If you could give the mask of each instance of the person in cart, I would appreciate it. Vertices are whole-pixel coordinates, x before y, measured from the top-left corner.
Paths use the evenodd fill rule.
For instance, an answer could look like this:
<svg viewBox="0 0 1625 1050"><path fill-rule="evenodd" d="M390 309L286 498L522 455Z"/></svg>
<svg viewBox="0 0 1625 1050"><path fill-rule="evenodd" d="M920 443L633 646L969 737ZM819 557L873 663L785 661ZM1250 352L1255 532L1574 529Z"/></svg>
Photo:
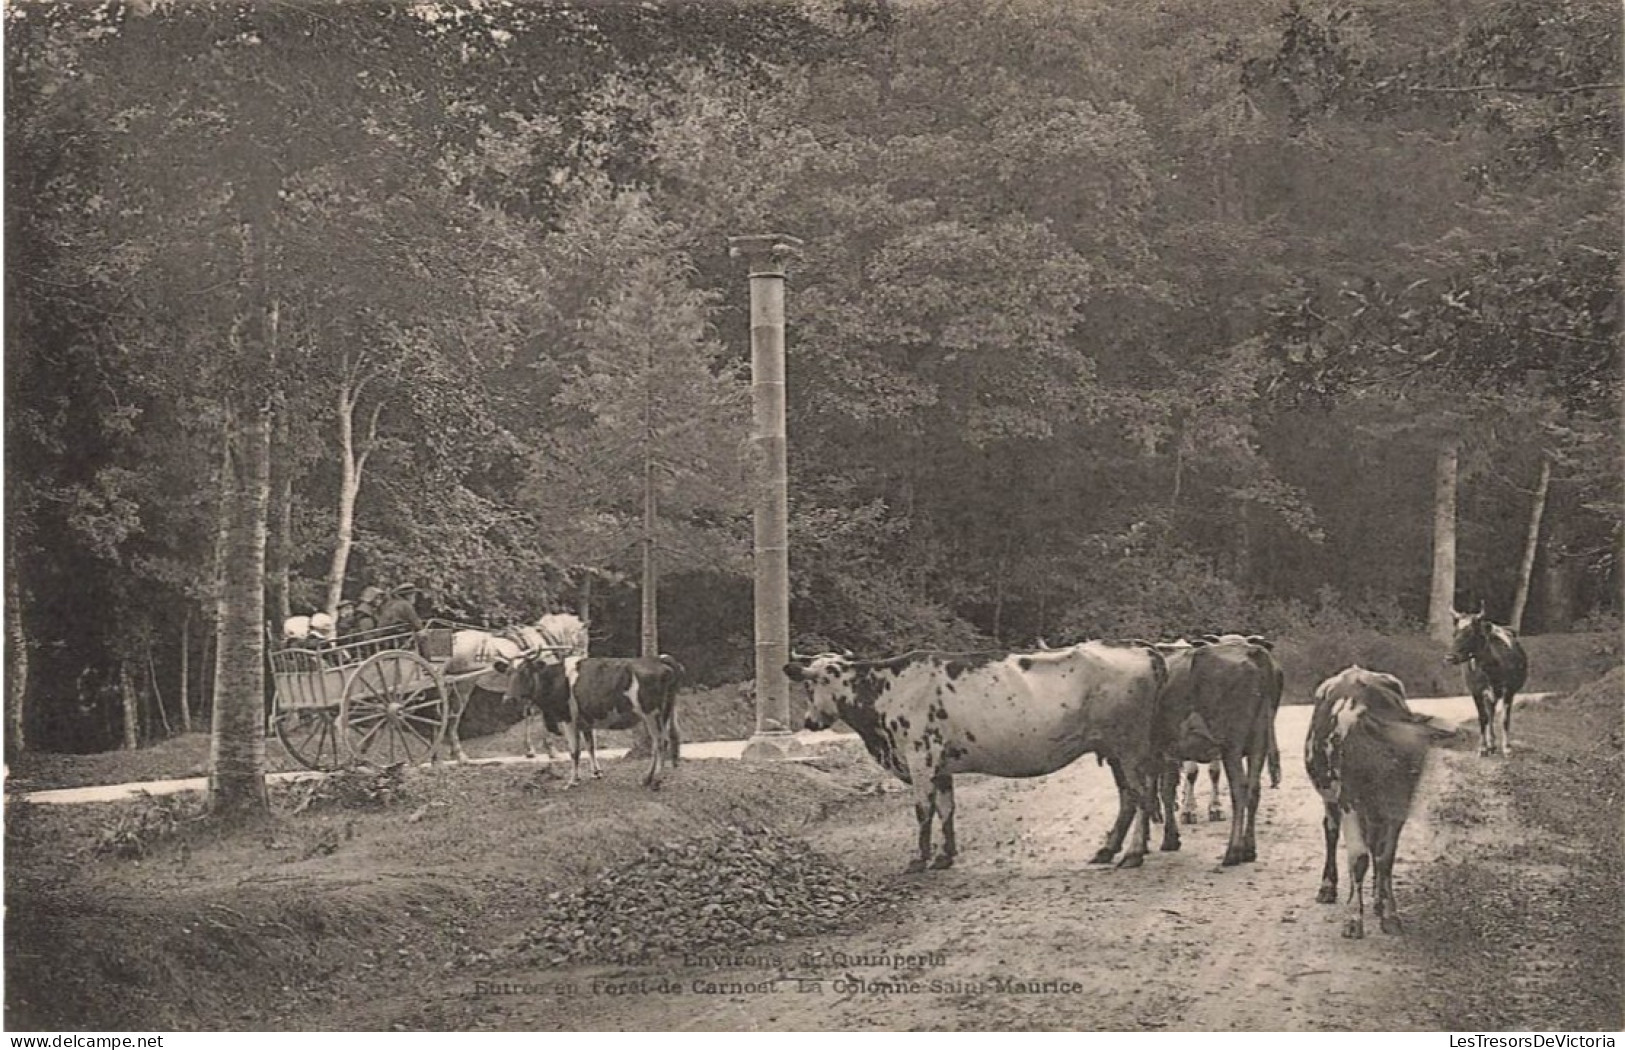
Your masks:
<svg viewBox="0 0 1625 1050"><path fill-rule="evenodd" d="M355 607L352 633L357 632L369 631L379 626L378 615L380 604L384 598L383 589L370 584L362 590L355 603Z"/></svg>
<svg viewBox="0 0 1625 1050"><path fill-rule="evenodd" d="M379 609L377 615L377 626L381 628L400 625L409 627L414 633L423 630L423 623L417 611L415 599L418 590L415 585L408 583L397 586Z"/></svg>

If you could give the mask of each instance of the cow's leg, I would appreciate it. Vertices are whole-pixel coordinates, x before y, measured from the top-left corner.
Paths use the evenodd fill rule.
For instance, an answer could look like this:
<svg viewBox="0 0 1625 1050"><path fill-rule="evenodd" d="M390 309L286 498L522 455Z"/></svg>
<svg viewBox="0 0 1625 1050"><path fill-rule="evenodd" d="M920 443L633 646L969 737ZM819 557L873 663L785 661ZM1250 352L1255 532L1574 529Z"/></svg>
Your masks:
<svg viewBox="0 0 1625 1050"><path fill-rule="evenodd" d="M1325 844L1325 858L1321 883L1316 899L1318 903L1335 904L1338 900L1337 886L1338 880L1338 872L1336 856L1341 822L1341 815L1337 806L1327 801L1324 812L1323 825Z"/></svg>
<svg viewBox="0 0 1625 1050"><path fill-rule="evenodd" d="M1398 820L1389 819L1377 831L1373 845L1374 885L1376 909L1382 932L1388 934L1398 934L1402 931L1392 887L1392 873L1397 851L1397 843L1402 825Z"/></svg>
<svg viewBox="0 0 1625 1050"><path fill-rule="evenodd" d="M571 754L571 774L565 785L566 790L579 784L580 774L581 731L575 722L571 720L563 723L562 727L566 742Z"/></svg>
<svg viewBox="0 0 1625 1050"><path fill-rule="evenodd" d="M1281 759L1276 737L1275 724L1275 719L1272 714L1269 731L1268 770L1270 786L1273 790L1279 787L1281 776Z"/></svg>
<svg viewBox="0 0 1625 1050"><path fill-rule="evenodd" d="M1502 701L1502 728L1500 744L1500 751L1503 756L1511 755L1512 750L1510 739L1510 724L1514 697L1515 693L1511 690L1504 690Z"/></svg>
<svg viewBox="0 0 1625 1050"><path fill-rule="evenodd" d="M917 873L925 871L931 859L932 822L935 811L936 792L930 770L915 771L911 769L915 800L915 812L918 830L917 851L915 858L910 861L906 868L907 873Z"/></svg>
<svg viewBox="0 0 1625 1050"><path fill-rule="evenodd" d="M1118 864L1119 868L1136 868L1141 866L1148 849L1149 826L1153 809L1156 805L1156 763L1151 761L1140 761L1124 768L1123 777L1130 792L1133 806L1132 815L1132 827L1124 854Z"/></svg>
<svg viewBox="0 0 1625 1050"><path fill-rule="evenodd" d="M1493 740L1494 732L1493 725L1495 704L1493 694L1483 687L1476 687L1473 692L1473 697L1478 716L1481 736L1480 756L1490 756L1493 752Z"/></svg>
<svg viewBox="0 0 1625 1050"><path fill-rule="evenodd" d="M953 779L951 774L939 774L932 782L935 809L942 828L942 850L929 865L933 869L944 869L952 867L957 851L954 820L955 806L953 787Z"/></svg>
<svg viewBox="0 0 1625 1050"><path fill-rule="evenodd" d="M1135 800L1132 795L1122 767L1118 761L1114 758L1107 761L1118 788L1119 800L1119 811L1103 845L1091 859L1091 863L1101 864L1110 863L1120 850L1135 815Z"/></svg>
<svg viewBox="0 0 1625 1050"><path fill-rule="evenodd" d="M596 752L596 728L590 725L581 730L586 737L592 778L601 780L603 773Z"/></svg>
<svg viewBox="0 0 1625 1050"><path fill-rule="evenodd" d="M450 708L447 718L445 735L449 742L454 761L461 763L467 760L460 738L460 721L473 688L472 682L464 682L453 686Z"/></svg>
<svg viewBox="0 0 1625 1050"><path fill-rule="evenodd" d="M1196 803L1195 798L1196 782L1199 776L1200 766L1198 762L1186 761L1180 768L1183 785L1180 818L1184 823L1193 824L1197 822Z"/></svg>
<svg viewBox="0 0 1625 1050"><path fill-rule="evenodd" d="M1242 755L1228 750L1223 757L1224 772L1229 784L1232 808L1231 831L1226 850L1221 862L1223 866L1230 866L1247 861L1245 827L1249 807L1248 790L1248 779L1243 768Z"/></svg>
<svg viewBox="0 0 1625 1050"><path fill-rule="evenodd" d="M1245 756L1247 795L1247 810L1243 833L1244 851L1243 860L1247 862L1255 861L1257 856L1256 839L1257 812L1261 801L1264 767L1267 763L1270 735L1267 731L1255 734L1252 750Z"/></svg>
<svg viewBox="0 0 1625 1050"><path fill-rule="evenodd" d="M524 733L524 756L531 759L536 757L532 736L533 709L527 704L523 713Z"/></svg>
<svg viewBox="0 0 1625 1050"><path fill-rule="evenodd" d="M1208 822L1218 822L1224 819L1223 809L1220 803L1219 794L1220 768L1219 763L1209 763L1207 767L1210 781L1210 799L1207 814Z"/></svg>
<svg viewBox="0 0 1625 1050"><path fill-rule="evenodd" d="M660 774L663 766L664 748L664 733L653 715L645 714L643 718L643 724L650 740L650 765L643 779L643 784L652 789L658 788Z"/></svg>
<svg viewBox="0 0 1625 1050"><path fill-rule="evenodd" d="M1345 938L1358 939L1364 937L1363 920L1363 884L1370 860L1370 855L1362 820L1353 810L1345 810L1342 814L1342 830L1345 842L1349 875L1349 894L1343 934Z"/></svg>
<svg viewBox="0 0 1625 1050"><path fill-rule="evenodd" d="M1163 816L1163 837L1160 849L1165 852L1179 851L1182 844L1178 825L1179 817L1175 814L1180 781L1183 771L1181 765L1176 762L1170 761L1165 763L1162 774L1158 779L1158 789Z"/></svg>

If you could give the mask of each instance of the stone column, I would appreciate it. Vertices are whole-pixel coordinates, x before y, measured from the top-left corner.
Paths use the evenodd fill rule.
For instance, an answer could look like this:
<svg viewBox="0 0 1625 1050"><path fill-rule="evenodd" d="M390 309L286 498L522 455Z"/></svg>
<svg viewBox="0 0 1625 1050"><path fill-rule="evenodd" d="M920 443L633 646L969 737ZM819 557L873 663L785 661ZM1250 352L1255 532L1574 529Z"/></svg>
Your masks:
<svg viewBox="0 0 1625 1050"><path fill-rule="evenodd" d="M782 670L790 655L789 637L785 351L784 262L803 242L782 234L730 237L730 255L745 259L749 267L753 410L751 441L754 517L756 728L743 754L748 761L771 761L790 757L803 749L790 733L789 684Z"/></svg>

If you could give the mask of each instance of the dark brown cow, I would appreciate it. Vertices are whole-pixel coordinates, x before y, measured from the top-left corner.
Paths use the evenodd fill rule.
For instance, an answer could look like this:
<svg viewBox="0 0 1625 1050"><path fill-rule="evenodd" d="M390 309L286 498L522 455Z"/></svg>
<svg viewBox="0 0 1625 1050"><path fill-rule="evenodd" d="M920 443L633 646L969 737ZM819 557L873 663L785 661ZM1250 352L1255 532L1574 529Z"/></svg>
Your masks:
<svg viewBox="0 0 1625 1050"><path fill-rule="evenodd" d="M582 735L586 735L594 778L603 775L597 763L595 729L624 730L644 725L651 741L651 764L643 780L644 785L656 789L667 757L674 766L680 759L680 741L675 712L676 689L683 670L673 657L639 658L570 657L553 663L531 654L496 670L510 673L505 698L539 709L548 732L562 732L571 751L572 769L566 788L578 784Z"/></svg>
<svg viewBox="0 0 1625 1050"><path fill-rule="evenodd" d="M1147 827L1155 801L1156 763L1150 742L1159 691L1166 677L1163 660L1149 645L1089 642L1064 649L1030 653L977 653L916 652L886 660L857 660L836 653L798 659L783 668L790 680L808 685L807 730L825 729L839 718L853 728L879 765L914 788L919 848L907 871L951 867L956 853L953 778L956 773L981 773L1003 777L1034 777L1058 771L1089 751L1108 761L1119 790L1120 814L1093 862L1109 863L1122 847L1132 824L1133 833L1119 867L1139 867L1146 850ZM942 851L932 860L932 817L941 818Z"/></svg>
<svg viewBox="0 0 1625 1050"><path fill-rule="evenodd" d="M1159 790L1164 818L1162 850L1178 850L1181 844L1175 802L1181 762L1221 762L1229 785L1232 807L1230 837L1221 863L1227 866L1256 860L1256 816L1263 773L1275 752L1274 724L1284 678L1266 642L1259 638L1230 635L1214 641L1166 643L1158 647L1168 664L1168 682L1160 700L1154 740L1161 758Z"/></svg>
<svg viewBox="0 0 1625 1050"><path fill-rule="evenodd" d="M1321 683L1315 692L1315 705L1305 745L1306 771L1324 801L1325 862L1317 902L1337 903L1336 849L1340 832L1344 839L1350 880L1349 907L1342 934L1350 939L1363 937L1363 884L1368 866L1372 866L1375 908L1383 933L1399 933L1401 929L1393 893L1392 874L1400 831L1407 816L1432 737L1450 735L1430 727L1407 707L1403 684L1394 676L1353 666Z"/></svg>

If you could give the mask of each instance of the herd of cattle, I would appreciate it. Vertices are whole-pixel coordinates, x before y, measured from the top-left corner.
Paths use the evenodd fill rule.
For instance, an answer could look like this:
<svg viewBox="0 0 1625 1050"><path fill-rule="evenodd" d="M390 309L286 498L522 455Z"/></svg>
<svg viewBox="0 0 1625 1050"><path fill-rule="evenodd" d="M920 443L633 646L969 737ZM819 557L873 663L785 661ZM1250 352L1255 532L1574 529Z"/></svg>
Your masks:
<svg viewBox="0 0 1625 1050"><path fill-rule="evenodd" d="M859 660L848 653L796 658L783 670L808 689L806 728L817 731L842 720L857 733L876 762L913 787L919 842L908 872L951 867L956 853L954 775L962 772L1024 778L1052 773L1091 751L1111 769L1119 794L1119 813L1093 862L1137 868L1148 850L1149 824L1162 822L1162 851L1181 848L1174 796L1181 777L1194 782L1199 762L1224 771L1231 795L1231 827L1222 865L1256 860L1256 816L1263 772L1269 766L1272 786L1280 779L1274 727L1283 687L1283 672L1265 638L1233 634L1167 643L1089 641L1063 649L969 654L918 651L884 660ZM1337 901L1336 843L1344 839L1351 887L1344 936L1363 937L1363 881L1372 868L1375 910L1385 933L1400 929L1391 886L1395 849L1431 740L1453 735L1410 711L1400 679L1354 665L1318 685L1305 750L1306 769L1325 806L1326 860L1318 901ZM1483 753L1508 752L1512 699L1526 677L1527 663L1513 633L1486 620L1482 612L1458 615L1449 662L1461 664L1478 707ZM941 824L941 848L932 856L933 824ZM1187 794L1186 810L1194 820L1194 803Z"/></svg>
<svg viewBox="0 0 1625 1050"><path fill-rule="evenodd" d="M1186 820L1194 821L1194 784L1201 763L1209 764L1214 792L1209 816L1218 819L1218 772L1230 785L1230 830L1222 865L1249 863L1257 858L1256 819L1264 771L1276 787L1281 773L1274 729L1285 678L1269 641L1256 635L1226 634L1164 643L1089 641L1058 649L965 653L916 651L885 659L859 659L847 652L795 658L783 668L787 678L806 687L806 729L822 730L841 720L854 730L877 764L913 787L919 843L907 871L949 868L956 854L954 776L962 772L1021 778L1052 774L1089 752L1110 768L1120 797L1116 819L1093 861L1131 868L1143 864L1152 822L1162 823L1161 851L1181 848L1175 797L1180 779L1187 781ZM657 788L665 763L679 761L680 742L674 703L682 669L674 659L589 657L586 625L575 616L554 613L529 626L498 631L456 630L443 670L455 693L447 731L453 756L464 759L458 724L475 687L496 691L523 713L527 755L533 755L530 716L541 713L547 731L564 735L573 761L567 788L578 784L583 741L598 778L595 730L642 727L653 744L644 785ZM1385 932L1398 932L1391 877L1397 843L1432 738L1452 735L1409 710L1402 681L1391 675L1353 665L1318 686L1304 754L1309 777L1324 801L1325 863L1318 901L1336 903L1338 839L1345 840L1350 889L1344 936L1363 937L1363 881L1374 868L1375 911ZM1461 664L1478 708L1482 754L1508 753L1512 700L1526 678L1527 662L1513 632L1489 622L1481 611L1457 616L1449 663ZM933 826L941 825L940 849L932 853Z"/></svg>

